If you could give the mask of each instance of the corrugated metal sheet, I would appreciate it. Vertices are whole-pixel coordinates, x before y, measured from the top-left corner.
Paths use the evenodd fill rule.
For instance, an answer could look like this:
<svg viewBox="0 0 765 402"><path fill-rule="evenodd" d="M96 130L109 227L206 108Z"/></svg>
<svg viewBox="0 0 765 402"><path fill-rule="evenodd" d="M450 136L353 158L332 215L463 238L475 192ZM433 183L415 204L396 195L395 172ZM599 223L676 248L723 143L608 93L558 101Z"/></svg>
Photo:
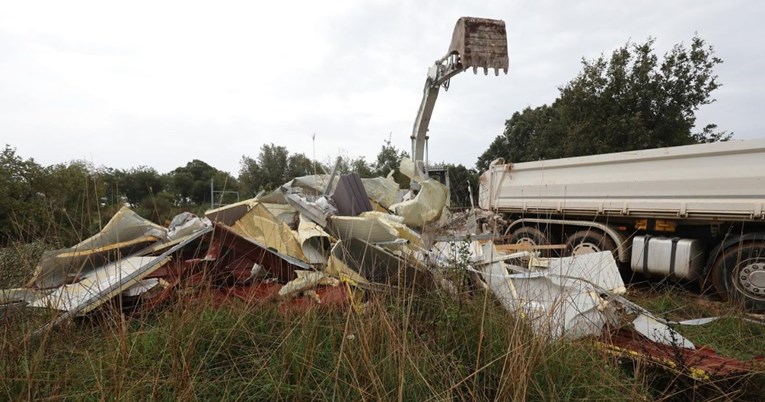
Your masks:
<svg viewBox="0 0 765 402"><path fill-rule="evenodd" d="M363 212L370 211L373 209L368 196L358 173L352 173L347 175L341 176L338 182L334 193L332 197L338 210L338 215L347 216L356 216Z"/></svg>

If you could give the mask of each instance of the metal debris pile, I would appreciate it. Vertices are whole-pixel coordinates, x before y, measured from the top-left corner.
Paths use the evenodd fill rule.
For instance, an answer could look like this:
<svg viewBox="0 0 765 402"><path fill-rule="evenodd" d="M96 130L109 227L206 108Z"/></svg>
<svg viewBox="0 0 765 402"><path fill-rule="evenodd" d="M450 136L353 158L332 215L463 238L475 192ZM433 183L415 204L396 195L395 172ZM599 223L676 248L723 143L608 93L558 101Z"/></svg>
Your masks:
<svg viewBox="0 0 765 402"><path fill-rule="evenodd" d="M187 212L176 216L167 228L154 224L124 206L99 233L69 248L46 252L25 287L0 291L0 308L46 308L62 312L36 332L44 331L70 319L108 306L145 310L186 297L219 305L236 301L298 312L313 307L348 308L362 304L378 290L401 286L429 292L439 289L464 298L448 275L457 268L470 276L474 291L489 290L506 310L525 319L536 334L551 340L590 337L601 340L604 350L633 357L638 356L667 367L679 353L694 365L689 373L696 377L740 374L750 370L751 364L719 356L708 349L698 349L671 326L694 323L669 323L622 297L626 290L611 252L602 252L562 258L541 258L536 253L493 244L490 233L478 233L478 210L451 215L448 209L448 188L436 180L417 176L413 162L404 159L399 170L417 184L418 192L402 190L391 177L363 179L354 173L336 178L332 175L317 175L295 178L278 189L238 203L207 211L202 218Z"/></svg>
<svg viewBox="0 0 765 402"><path fill-rule="evenodd" d="M347 307L361 299L363 290L394 286L433 287L433 275L419 258L427 253L421 231L425 226L436 222L446 211L447 188L434 179L422 179L414 176L413 164L409 162L410 178L421 185L418 193L402 190L392 178L362 179L356 174L340 176L320 175L298 177L269 193L263 193L254 198L207 211L202 218L186 212L175 217L166 229L138 215L126 206L119 210L99 233L69 248L45 252L32 277L25 287L0 291L0 308L46 308L61 311L61 315L40 330L45 330L73 317L85 315L106 305L122 308L148 310L180 296L211 301L216 306L236 299L251 303L273 303L281 309L303 309L313 306Z"/></svg>

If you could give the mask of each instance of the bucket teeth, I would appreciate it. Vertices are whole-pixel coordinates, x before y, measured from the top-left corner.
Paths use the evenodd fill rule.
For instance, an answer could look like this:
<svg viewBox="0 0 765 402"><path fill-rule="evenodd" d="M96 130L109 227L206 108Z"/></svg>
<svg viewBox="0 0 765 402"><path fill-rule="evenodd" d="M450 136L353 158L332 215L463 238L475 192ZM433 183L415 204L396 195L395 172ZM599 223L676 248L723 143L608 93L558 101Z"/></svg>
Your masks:
<svg viewBox="0 0 765 402"><path fill-rule="evenodd" d="M499 74L500 69L507 73L508 65L507 35L504 21L470 17L462 17L457 21L447 56L454 55L458 56L463 69L472 68L475 74L478 68L482 68L487 76L489 68L495 69L495 75Z"/></svg>

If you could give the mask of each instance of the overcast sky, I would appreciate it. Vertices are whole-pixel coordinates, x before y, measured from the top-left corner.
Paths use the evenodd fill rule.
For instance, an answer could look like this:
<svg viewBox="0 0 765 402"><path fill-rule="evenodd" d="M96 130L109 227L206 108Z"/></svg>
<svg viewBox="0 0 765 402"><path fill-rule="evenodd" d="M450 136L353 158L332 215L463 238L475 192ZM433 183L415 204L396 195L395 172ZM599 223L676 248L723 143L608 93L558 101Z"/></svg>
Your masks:
<svg viewBox="0 0 765 402"><path fill-rule="evenodd" d="M765 100L765 3L750 1L397 1L393 0L355 1L204 2L4 1L0 9L0 141L16 148L19 155L45 165L83 159L99 166L126 168L146 165L165 173L195 158L237 175L242 154L255 157L264 142L285 146L292 152L313 156L312 134L316 132L315 155L322 162L339 155L363 156L372 161L389 135L395 146L409 151L411 131L428 67L446 52L456 20L462 15L502 19L507 24L510 65L508 75L474 75L469 71L452 79L450 91L441 92L430 127L430 160L473 165L514 111L553 102L560 87L579 73L581 57L594 58L629 41L640 42L653 35L659 55L678 42L689 43L695 31L711 45L725 62L715 69L723 86L713 93L718 102L700 108L697 124L716 123L739 139L765 137L765 121L760 114Z"/></svg>

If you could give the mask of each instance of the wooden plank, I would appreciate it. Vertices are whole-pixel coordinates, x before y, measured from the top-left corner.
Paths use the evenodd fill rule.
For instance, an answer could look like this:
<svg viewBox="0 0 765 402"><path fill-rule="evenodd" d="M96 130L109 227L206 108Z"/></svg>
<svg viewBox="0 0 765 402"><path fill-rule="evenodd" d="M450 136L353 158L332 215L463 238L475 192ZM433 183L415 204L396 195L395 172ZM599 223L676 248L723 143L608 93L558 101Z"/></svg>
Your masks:
<svg viewBox="0 0 765 402"><path fill-rule="evenodd" d="M546 250L561 250L566 248L566 244L542 245L533 245L526 243L521 243L517 244L509 244L497 245L495 246L498 252L512 252L523 251Z"/></svg>

